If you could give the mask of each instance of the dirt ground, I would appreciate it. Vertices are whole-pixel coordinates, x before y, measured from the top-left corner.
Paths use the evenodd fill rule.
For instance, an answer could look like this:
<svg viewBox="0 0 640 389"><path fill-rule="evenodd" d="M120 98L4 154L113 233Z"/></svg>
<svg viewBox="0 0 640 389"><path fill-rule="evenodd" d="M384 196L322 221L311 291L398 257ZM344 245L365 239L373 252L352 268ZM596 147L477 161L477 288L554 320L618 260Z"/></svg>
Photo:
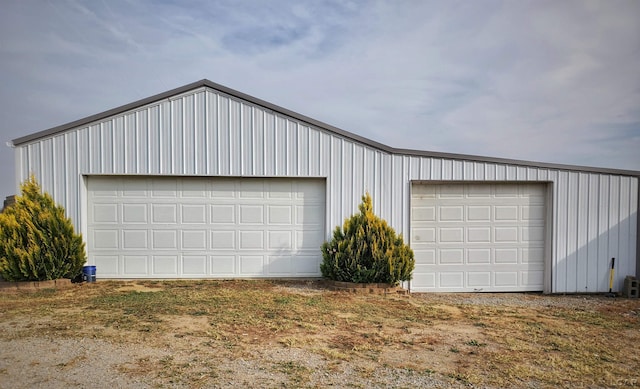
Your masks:
<svg viewBox="0 0 640 389"><path fill-rule="evenodd" d="M357 295L326 290L314 283L251 281L170 281L122 282L105 281L58 290L0 293L0 388L231 387L349 387L356 388L421 387L535 388L554 387L640 387L640 301L599 296L547 296L536 294L415 294L407 296Z"/></svg>

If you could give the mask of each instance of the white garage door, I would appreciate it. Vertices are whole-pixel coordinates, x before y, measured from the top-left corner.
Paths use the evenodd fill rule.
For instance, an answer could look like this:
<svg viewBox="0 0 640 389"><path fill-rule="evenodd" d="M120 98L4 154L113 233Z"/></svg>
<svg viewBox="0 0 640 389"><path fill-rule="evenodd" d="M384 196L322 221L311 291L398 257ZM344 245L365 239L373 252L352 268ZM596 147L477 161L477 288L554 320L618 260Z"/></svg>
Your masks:
<svg viewBox="0 0 640 389"><path fill-rule="evenodd" d="M192 178L89 177L88 182L88 213L87 238L89 261L97 266L98 277L113 278L229 278L252 277L295 277L320 276L321 246L324 238L325 202L324 180L311 179L241 178Z"/></svg>
<svg viewBox="0 0 640 389"><path fill-rule="evenodd" d="M545 184L487 184L412 184L411 211L411 245L416 257L416 265L411 286L414 291L468 292L479 291L543 291L543 283L545 248Z"/></svg>

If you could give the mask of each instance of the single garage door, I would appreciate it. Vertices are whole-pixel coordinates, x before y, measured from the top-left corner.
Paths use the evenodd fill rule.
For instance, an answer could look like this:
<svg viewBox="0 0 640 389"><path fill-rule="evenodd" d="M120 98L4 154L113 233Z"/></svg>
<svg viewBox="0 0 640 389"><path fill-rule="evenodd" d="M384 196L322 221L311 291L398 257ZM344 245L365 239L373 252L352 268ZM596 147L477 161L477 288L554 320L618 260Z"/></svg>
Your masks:
<svg viewBox="0 0 640 389"><path fill-rule="evenodd" d="M415 253L416 265L411 286L413 291L463 292L484 291L542 291L544 278L545 238L545 184L510 184L506 183L492 184L480 183L476 184L413 184L411 199L411 246Z"/></svg>
<svg viewBox="0 0 640 389"><path fill-rule="evenodd" d="M89 262L96 264L99 277L114 278L216 278L320 276L321 246L324 239L325 202L325 180L311 179L246 178L223 178L115 177L88 177L88 212L87 239Z"/></svg>

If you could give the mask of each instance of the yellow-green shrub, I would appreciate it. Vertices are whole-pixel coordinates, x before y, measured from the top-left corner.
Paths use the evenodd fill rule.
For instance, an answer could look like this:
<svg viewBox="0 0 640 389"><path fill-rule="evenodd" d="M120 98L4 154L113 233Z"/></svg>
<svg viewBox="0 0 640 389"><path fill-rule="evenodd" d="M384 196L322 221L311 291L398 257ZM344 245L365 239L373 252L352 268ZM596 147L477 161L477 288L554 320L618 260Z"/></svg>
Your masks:
<svg viewBox="0 0 640 389"><path fill-rule="evenodd" d="M334 231L332 240L324 242L322 246L323 261L321 265L321 271L324 277L337 281L361 283L381 283L396 284L400 281L407 281L411 279L411 275L415 265L414 254L410 247L405 244L401 235L397 235L392 227L373 213L373 209L371 196L367 193L362 198L362 202L359 206L360 213L355 214L346 219L342 227L338 226Z"/></svg>
<svg viewBox="0 0 640 389"><path fill-rule="evenodd" d="M16 196L15 204L4 211L0 216L0 274L6 281L39 281L63 278L73 278L79 275L86 260L85 248L81 235L75 234L73 225L70 219L66 217L64 208L55 204L51 196L47 193L42 193L40 187L32 175L28 180L21 185L22 196Z"/></svg>

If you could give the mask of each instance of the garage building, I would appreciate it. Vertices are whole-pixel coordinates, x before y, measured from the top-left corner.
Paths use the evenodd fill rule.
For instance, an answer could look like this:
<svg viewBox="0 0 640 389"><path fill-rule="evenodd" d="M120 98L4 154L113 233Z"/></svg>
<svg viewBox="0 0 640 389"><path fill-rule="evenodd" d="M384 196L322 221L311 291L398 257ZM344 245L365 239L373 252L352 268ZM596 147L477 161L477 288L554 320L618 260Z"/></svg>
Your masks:
<svg viewBox="0 0 640 389"><path fill-rule="evenodd" d="M625 275L638 275L638 213L640 172L562 165L433 152L395 149L206 80L202 80L137 102L14 140L17 187L31 172L59 204L63 205L87 243L88 262L97 266L99 278L195 278L320 277L321 244L344 219L356 211L365 190L372 194L375 212L402 233L416 254L416 266L410 286L412 291L543 291L549 293L607 292L611 258L616 258L615 289L620 291Z"/></svg>

